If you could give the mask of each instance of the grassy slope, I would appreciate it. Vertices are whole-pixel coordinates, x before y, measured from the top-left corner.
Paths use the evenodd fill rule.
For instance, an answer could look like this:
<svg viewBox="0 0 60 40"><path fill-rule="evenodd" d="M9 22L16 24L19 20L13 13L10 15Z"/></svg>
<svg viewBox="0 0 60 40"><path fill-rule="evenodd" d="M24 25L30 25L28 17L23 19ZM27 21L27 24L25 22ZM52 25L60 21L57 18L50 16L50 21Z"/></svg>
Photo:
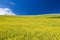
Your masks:
<svg viewBox="0 0 60 40"><path fill-rule="evenodd" d="M60 14L51 14L53 15L49 14L47 14L45 15L30 16L0 16L0 40L60 40Z"/></svg>

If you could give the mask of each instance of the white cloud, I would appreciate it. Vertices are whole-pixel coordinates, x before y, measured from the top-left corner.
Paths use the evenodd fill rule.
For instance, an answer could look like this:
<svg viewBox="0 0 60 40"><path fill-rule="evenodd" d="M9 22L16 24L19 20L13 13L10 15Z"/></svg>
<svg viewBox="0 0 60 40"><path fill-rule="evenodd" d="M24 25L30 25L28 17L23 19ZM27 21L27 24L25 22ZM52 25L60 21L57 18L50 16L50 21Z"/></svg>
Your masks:
<svg viewBox="0 0 60 40"><path fill-rule="evenodd" d="M13 11L8 8L0 8L0 15L17 15L13 12L11 12Z"/></svg>
<svg viewBox="0 0 60 40"><path fill-rule="evenodd" d="M9 4L13 5L17 5L13 2L9 2Z"/></svg>

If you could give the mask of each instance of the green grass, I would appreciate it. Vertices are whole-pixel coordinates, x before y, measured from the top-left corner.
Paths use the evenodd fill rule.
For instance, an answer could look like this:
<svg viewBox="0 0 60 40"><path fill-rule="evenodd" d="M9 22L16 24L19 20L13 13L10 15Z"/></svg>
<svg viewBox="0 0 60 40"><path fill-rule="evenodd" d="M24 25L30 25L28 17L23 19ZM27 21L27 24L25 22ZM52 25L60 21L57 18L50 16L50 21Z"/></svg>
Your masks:
<svg viewBox="0 0 60 40"><path fill-rule="evenodd" d="M23 15L25 16L0 16L0 40L60 40L60 14L47 14L43 15L40 15L28 16Z"/></svg>

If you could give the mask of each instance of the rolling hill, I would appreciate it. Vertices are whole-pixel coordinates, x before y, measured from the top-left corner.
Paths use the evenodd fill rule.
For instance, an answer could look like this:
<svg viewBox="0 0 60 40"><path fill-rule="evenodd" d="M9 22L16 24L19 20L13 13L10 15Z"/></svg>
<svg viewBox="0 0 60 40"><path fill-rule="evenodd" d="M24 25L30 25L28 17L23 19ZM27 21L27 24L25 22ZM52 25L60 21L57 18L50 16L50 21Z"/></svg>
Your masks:
<svg viewBox="0 0 60 40"><path fill-rule="evenodd" d="M26 15L20 16L21 15L14 16L10 16L4 15L6 16L2 15L0 17L0 40L60 40L60 14L45 14L43 15L31 15L33 16L30 15L26 16L28 15L24 16Z"/></svg>

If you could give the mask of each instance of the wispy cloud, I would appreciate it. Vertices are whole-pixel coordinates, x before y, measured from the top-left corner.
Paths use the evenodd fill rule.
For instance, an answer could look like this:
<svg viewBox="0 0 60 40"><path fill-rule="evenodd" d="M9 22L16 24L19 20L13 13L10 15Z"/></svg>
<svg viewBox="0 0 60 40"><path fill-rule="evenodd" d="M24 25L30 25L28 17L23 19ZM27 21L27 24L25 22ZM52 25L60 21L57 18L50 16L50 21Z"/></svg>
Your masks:
<svg viewBox="0 0 60 40"><path fill-rule="evenodd" d="M16 15L9 7L9 5L17 5L15 3L10 0L5 0L7 1L3 0L1 1L0 2L0 15Z"/></svg>
<svg viewBox="0 0 60 40"><path fill-rule="evenodd" d="M13 11L8 8L0 8L0 15L17 15L13 12L11 12Z"/></svg>
<svg viewBox="0 0 60 40"><path fill-rule="evenodd" d="M15 5L17 4L13 2L9 2L9 4L14 5Z"/></svg>

